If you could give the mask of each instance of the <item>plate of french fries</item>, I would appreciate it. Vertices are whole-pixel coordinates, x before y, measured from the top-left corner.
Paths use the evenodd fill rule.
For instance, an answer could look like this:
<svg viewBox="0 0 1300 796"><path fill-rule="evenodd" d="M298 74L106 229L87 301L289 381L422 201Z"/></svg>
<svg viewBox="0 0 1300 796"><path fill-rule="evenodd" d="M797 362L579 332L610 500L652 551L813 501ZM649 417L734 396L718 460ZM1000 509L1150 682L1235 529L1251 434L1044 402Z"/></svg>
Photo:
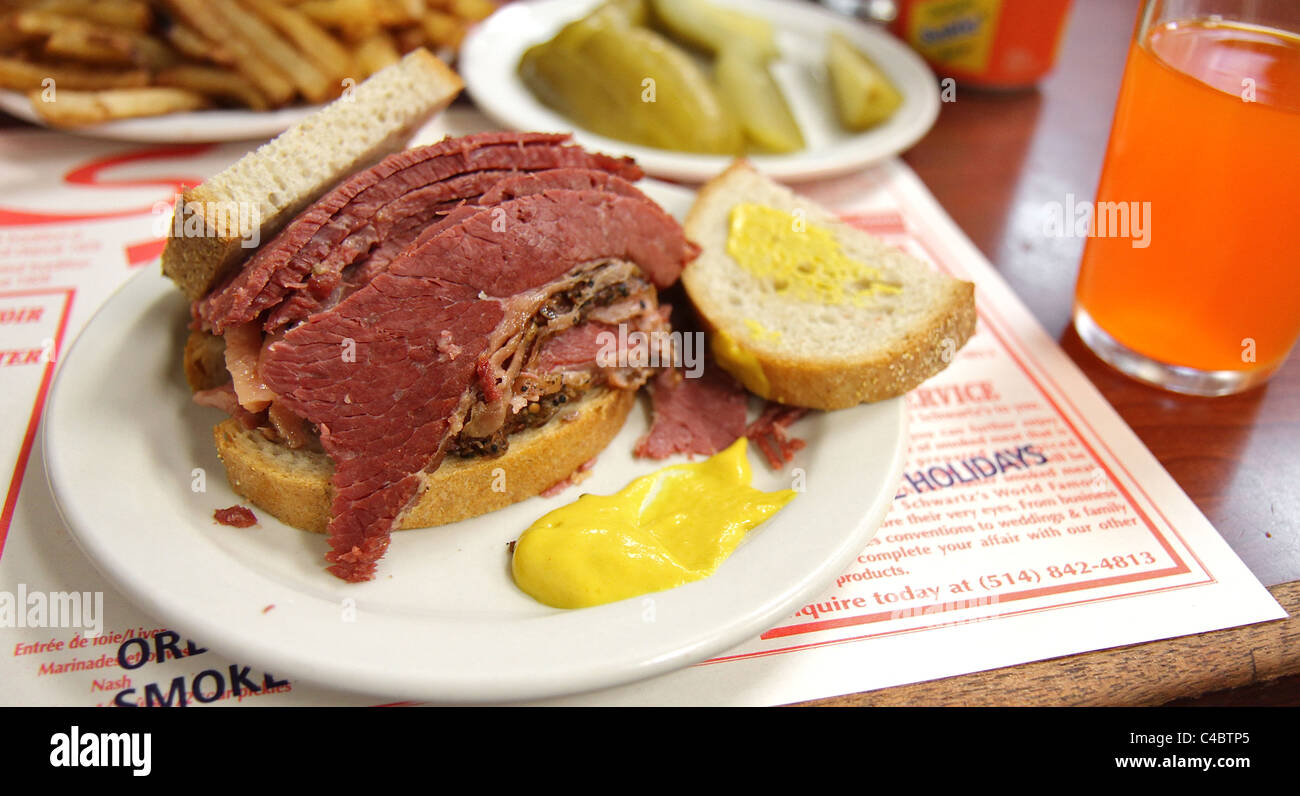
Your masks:
<svg viewBox="0 0 1300 796"><path fill-rule="evenodd" d="M273 136L415 48L425 47L449 60L469 29L494 11L499 0L0 0L0 110L32 123L95 137L152 142L249 140Z"/></svg>

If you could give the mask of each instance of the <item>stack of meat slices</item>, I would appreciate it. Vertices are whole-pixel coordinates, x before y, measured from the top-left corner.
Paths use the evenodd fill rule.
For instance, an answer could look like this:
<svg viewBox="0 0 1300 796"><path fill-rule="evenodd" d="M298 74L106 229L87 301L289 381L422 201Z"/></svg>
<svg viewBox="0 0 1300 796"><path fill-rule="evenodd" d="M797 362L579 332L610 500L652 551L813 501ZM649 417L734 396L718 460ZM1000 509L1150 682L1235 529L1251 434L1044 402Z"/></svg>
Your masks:
<svg viewBox="0 0 1300 796"><path fill-rule="evenodd" d="M513 434L545 423L593 390L635 391L656 371L619 360L597 360L604 332L645 332L649 341L666 341L670 322L656 290L670 286L697 252L676 221L629 183L642 175L633 162L586 152L559 134L495 133L458 138L401 152L345 180L299 215L232 274L192 306L191 377L199 403L223 408L247 427L290 449L321 450L333 461L329 570L349 582L371 579L399 518L421 494L424 475L437 470L445 456L500 456L507 452ZM664 350L649 361L669 362L672 353Z"/></svg>

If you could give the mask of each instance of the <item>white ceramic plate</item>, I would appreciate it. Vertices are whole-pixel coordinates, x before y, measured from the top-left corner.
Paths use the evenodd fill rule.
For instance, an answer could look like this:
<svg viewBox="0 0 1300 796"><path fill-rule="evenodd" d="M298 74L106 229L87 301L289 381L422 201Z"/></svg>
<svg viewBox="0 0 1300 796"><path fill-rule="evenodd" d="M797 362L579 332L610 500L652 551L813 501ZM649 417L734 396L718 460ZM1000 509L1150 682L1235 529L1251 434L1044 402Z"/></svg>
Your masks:
<svg viewBox="0 0 1300 796"><path fill-rule="evenodd" d="M171 284L149 267L117 291L86 326L62 364L49 401L43 434L47 474L64 520L92 561L126 596L161 621L232 658L333 688L394 698L447 702L502 702L561 695L626 683L698 662L756 636L799 608L847 568L869 541L894 499L907 443L902 399L831 413L812 413L791 428L808 443L790 466L804 469L807 490L750 535L713 577L674 590L588 609L563 611L536 603L513 586L505 545L542 514L587 492L607 494L662 465L632 458L633 445L646 426L645 412L637 411L599 459L590 479L554 498L533 498L488 515L441 528L397 533L372 583L346 584L323 571L326 537L291 529L256 509L261 525L240 530L214 523L212 511L241 502L228 486L212 444L211 428L222 415L193 405L179 367L188 308ZM646 192L675 214L685 211L693 194L676 187L649 185ZM791 471L772 473L753 450L755 485L767 490L791 487Z"/></svg>
<svg viewBox="0 0 1300 796"><path fill-rule="evenodd" d="M270 111L259 111L232 109L217 109L126 119L74 128L52 128L77 135L114 140L148 143L185 143L254 140L274 137L321 106L296 106ZM34 112L27 96L16 91L0 90L0 109L22 120L48 127L44 120Z"/></svg>
<svg viewBox="0 0 1300 796"><path fill-rule="evenodd" d="M768 175L789 181L808 180L859 169L906 150L926 134L936 119L940 103L935 77L926 64L902 43L884 31L834 13L806 0L713 0L771 20L776 29L782 55L772 69L803 132L808 148L788 155L752 155L751 160ZM459 70L476 105L500 124L520 130L572 130L579 142L595 150L632 155L649 175L698 183L715 176L729 164L731 157L677 152L635 145L587 132L537 100L518 77L516 68L526 48L551 38L561 27L593 8L596 0L541 0L509 4L473 30L463 43L459 58ZM885 70L905 97L904 103L888 122L862 133L847 131L837 122L824 67L827 34L837 29Z"/></svg>

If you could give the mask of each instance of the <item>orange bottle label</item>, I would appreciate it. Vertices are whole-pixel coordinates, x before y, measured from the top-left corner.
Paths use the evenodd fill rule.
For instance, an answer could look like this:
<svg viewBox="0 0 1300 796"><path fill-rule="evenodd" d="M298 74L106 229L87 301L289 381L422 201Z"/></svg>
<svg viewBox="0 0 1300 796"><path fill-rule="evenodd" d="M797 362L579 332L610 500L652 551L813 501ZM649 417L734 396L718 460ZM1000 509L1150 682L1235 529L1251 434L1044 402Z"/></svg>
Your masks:
<svg viewBox="0 0 1300 796"><path fill-rule="evenodd" d="M1049 72L1055 61L1071 0L900 0L900 13L892 29L924 57L941 74L953 76L975 85L1011 88L1032 85Z"/></svg>

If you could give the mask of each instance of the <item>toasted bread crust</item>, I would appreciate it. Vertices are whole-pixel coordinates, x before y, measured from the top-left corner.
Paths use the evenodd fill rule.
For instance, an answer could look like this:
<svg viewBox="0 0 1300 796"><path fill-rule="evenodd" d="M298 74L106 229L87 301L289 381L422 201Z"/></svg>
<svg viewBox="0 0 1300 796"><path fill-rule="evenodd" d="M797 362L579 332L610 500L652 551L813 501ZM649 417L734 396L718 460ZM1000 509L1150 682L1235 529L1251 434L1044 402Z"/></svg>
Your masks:
<svg viewBox="0 0 1300 796"><path fill-rule="evenodd" d="M414 505L401 517L397 530L428 527L455 522L497 510L537 494L574 473L579 467L599 454L620 431L637 397L634 391L603 389L594 391L576 404L577 418L566 421L557 416L544 426L514 435L507 453L497 458L447 458L435 472L425 474L424 488ZM230 418L214 427L214 440L232 488L255 505L289 525L312 532L325 533L331 516L333 464L325 453L293 450L272 442Z"/></svg>
<svg viewBox="0 0 1300 796"><path fill-rule="evenodd" d="M744 345L743 341L734 341L736 345L753 354L771 386L770 395L762 396L785 404L823 410L835 410L896 397L909 391L945 368L955 354L974 333L976 324L973 283L957 282L944 303L937 306L928 322L900 345L863 359L836 361L814 361L780 356ZM708 319L709 311L698 297L692 296L706 326L713 331Z"/></svg>
<svg viewBox="0 0 1300 796"><path fill-rule="evenodd" d="M945 368L975 331L977 317L973 283L952 279L941 301L936 302L925 319L900 341L890 347L866 351L862 356L827 358L793 357L752 344L739 330L727 330L735 346L754 357L770 387L765 397L787 404L832 411L900 396ZM754 170L752 164L740 158L726 170L702 186L684 224L688 237L697 240L704 208L714 201L723 201L728 179L737 172ZM721 304L726 296L714 296L701 281L693 279L689 264L681 278L703 325L712 335L717 328L713 319L727 317Z"/></svg>
<svg viewBox="0 0 1300 796"><path fill-rule="evenodd" d="M193 392L214 388L230 380L230 375L225 366L225 339L200 330L191 330L186 342L183 355L183 368L188 385Z"/></svg>

